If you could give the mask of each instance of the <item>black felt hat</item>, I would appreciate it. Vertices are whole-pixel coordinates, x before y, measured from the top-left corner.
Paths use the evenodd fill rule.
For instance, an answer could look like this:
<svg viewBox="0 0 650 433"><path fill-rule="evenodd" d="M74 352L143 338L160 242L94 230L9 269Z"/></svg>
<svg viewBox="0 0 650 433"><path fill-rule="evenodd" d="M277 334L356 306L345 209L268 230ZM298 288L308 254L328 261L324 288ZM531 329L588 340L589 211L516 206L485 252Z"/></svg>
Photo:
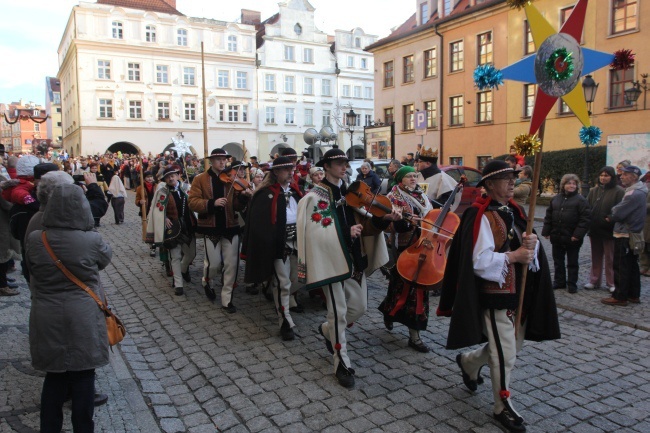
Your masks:
<svg viewBox="0 0 650 433"><path fill-rule="evenodd" d="M323 167L326 162L330 162L336 160L343 160L347 163L349 160L343 150L337 148L335 149L331 149L326 152L321 159L314 165L321 167Z"/></svg>
<svg viewBox="0 0 650 433"><path fill-rule="evenodd" d="M517 170L510 167L510 166L506 161L500 160L490 160L483 169L482 174L482 179L477 183L476 187L484 186L485 181L487 180L500 178L500 176L505 174L512 173L516 176L521 170Z"/></svg>
<svg viewBox="0 0 650 433"><path fill-rule="evenodd" d="M217 148L213 150L210 155L209 158L218 157L222 157L227 158L231 157L224 149L220 148Z"/></svg>

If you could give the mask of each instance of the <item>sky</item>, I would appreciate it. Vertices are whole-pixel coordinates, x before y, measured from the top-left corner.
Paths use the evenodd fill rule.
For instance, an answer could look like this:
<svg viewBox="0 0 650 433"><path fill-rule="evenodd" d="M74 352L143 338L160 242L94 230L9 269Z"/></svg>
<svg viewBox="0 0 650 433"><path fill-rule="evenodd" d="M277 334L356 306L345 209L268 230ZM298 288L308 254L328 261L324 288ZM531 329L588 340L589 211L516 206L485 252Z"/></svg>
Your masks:
<svg viewBox="0 0 650 433"><path fill-rule="evenodd" d="M0 0L0 57L3 61L0 70L0 103L7 103L21 100L45 104L45 76L56 76L58 69L57 49L73 6L78 5L80 0L31 0L27 2L12 0ZM390 29L401 24L415 12L414 0L309 0L315 10L316 25L321 30L332 34L337 29L349 30L360 26L366 33L384 37L390 33ZM264 20L278 11L278 0L177 0L177 9L188 16L208 18L238 22L241 8L261 11Z"/></svg>

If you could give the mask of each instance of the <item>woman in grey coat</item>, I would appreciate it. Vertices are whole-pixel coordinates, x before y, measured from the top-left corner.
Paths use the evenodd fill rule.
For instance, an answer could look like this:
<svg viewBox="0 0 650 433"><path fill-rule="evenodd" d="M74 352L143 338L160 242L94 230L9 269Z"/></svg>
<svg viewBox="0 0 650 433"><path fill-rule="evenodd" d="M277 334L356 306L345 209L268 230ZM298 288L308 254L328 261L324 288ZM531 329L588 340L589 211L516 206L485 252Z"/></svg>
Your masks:
<svg viewBox="0 0 650 433"><path fill-rule="evenodd" d="M61 432L63 419L62 406L68 394L72 397L72 421L74 432L92 432L94 428L93 417L93 402L95 369L109 363L109 347L104 314L89 295L66 277L57 267L45 248L41 238L42 230L37 230L29 234L26 243L26 261L31 273L30 289L32 293L32 303L30 317L30 347L33 368L47 372L41 398L41 433ZM55 186L44 212L42 223L46 230L48 242L56 255L69 271L96 293L101 300L106 298L100 282L99 271L109 265L112 255L111 248L94 229L94 221L89 204L81 188L75 185L64 184Z"/></svg>

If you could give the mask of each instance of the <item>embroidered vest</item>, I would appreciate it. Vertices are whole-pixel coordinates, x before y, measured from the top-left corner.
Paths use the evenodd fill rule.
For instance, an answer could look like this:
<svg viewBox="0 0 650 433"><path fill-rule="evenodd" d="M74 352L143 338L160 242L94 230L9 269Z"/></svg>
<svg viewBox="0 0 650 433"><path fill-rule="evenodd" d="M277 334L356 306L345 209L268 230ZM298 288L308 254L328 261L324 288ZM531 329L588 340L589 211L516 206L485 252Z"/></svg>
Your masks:
<svg viewBox="0 0 650 433"><path fill-rule="evenodd" d="M485 295L509 295L516 294L515 268L513 263L506 263L502 272L505 274L505 283L500 287L498 283L486 280L482 280L481 293ZM503 253L510 251L510 243L508 237L508 232L506 224L496 211L487 211L483 214L487 217L494 239L496 252Z"/></svg>

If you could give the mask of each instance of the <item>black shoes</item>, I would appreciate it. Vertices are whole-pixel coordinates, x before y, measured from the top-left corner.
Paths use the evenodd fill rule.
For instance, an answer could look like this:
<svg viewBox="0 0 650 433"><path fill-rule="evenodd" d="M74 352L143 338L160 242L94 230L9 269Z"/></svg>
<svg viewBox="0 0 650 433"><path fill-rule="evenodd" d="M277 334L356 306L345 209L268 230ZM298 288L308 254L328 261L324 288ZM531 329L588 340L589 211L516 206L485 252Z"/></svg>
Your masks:
<svg viewBox="0 0 650 433"><path fill-rule="evenodd" d="M522 418L511 413L508 409L504 409L500 414L494 414L494 418L501 423L502 426L506 428L510 432L523 432L527 431Z"/></svg>
<svg viewBox="0 0 650 433"><path fill-rule="evenodd" d="M577 286L573 284L569 284L568 287L568 293L573 294L577 293Z"/></svg>
<svg viewBox="0 0 650 433"><path fill-rule="evenodd" d="M156 248L154 247L150 249L150 257L155 257L156 255Z"/></svg>
<svg viewBox="0 0 650 433"><path fill-rule="evenodd" d="M409 338L408 342L408 346L416 350L417 351L422 353L426 353L430 352L430 350L422 341L416 342Z"/></svg>
<svg viewBox="0 0 650 433"><path fill-rule="evenodd" d="M94 395L94 406L97 407L103 405L107 403L108 397L106 394L96 393Z"/></svg>
<svg viewBox="0 0 650 433"><path fill-rule="evenodd" d="M184 290L183 287L177 287L173 290L175 290L175 295L178 296L182 296L184 294Z"/></svg>
<svg viewBox="0 0 650 433"><path fill-rule="evenodd" d="M346 388L350 388L354 386L355 382L354 375L354 370L350 368L345 367L342 362L340 362L336 372L336 377L340 385Z"/></svg>
<svg viewBox="0 0 650 433"><path fill-rule="evenodd" d="M390 331L394 330L393 329L393 321L391 321L385 314L384 319L384 324L386 329Z"/></svg>
<svg viewBox="0 0 650 433"><path fill-rule="evenodd" d="M290 326L287 320L285 319L282 324L282 325L280 329L281 336L283 341L289 341L294 340L295 336L295 334L293 330Z"/></svg>
<svg viewBox="0 0 650 433"><path fill-rule="evenodd" d="M191 279L189 269L187 272L181 272L182 277L184 281L189 282L187 283L191 282Z"/></svg>
<svg viewBox="0 0 650 433"><path fill-rule="evenodd" d="M327 339L322 330L322 325L318 325L318 333L324 338L326 347L328 351L330 354L334 354L334 350L332 345L330 341Z"/></svg>
<svg viewBox="0 0 650 433"><path fill-rule="evenodd" d="M245 290L246 292L247 293L251 295L256 295L259 293L259 289L257 288L257 284L253 284L251 285L247 285Z"/></svg>
<svg viewBox="0 0 650 433"><path fill-rule="evenodd" d="M234 306L231 301L227 306L222 307L227 313L232 314L236 312L237 310L235 306Z"/></svg>
<svg viewBox="0 0 650 433"><path fill-rule="evenodd" d="M461 354L458 354L456 358L456 362L459 367L461 371L463 382L468 389L473 392L477 390L477 384L483 384L483 379L479 373L477 380L472 380L468 374L465 371L462 365L461 358ZM479 372L480 374L480 369Z"/></svg>
<svg viewBox="0 0 650 433"><path fill-rule="evenodd" d="M215 291L211 288L208 282L205 282L204 289L207 298L213 301L216 299L216 295Z"/></svg>

